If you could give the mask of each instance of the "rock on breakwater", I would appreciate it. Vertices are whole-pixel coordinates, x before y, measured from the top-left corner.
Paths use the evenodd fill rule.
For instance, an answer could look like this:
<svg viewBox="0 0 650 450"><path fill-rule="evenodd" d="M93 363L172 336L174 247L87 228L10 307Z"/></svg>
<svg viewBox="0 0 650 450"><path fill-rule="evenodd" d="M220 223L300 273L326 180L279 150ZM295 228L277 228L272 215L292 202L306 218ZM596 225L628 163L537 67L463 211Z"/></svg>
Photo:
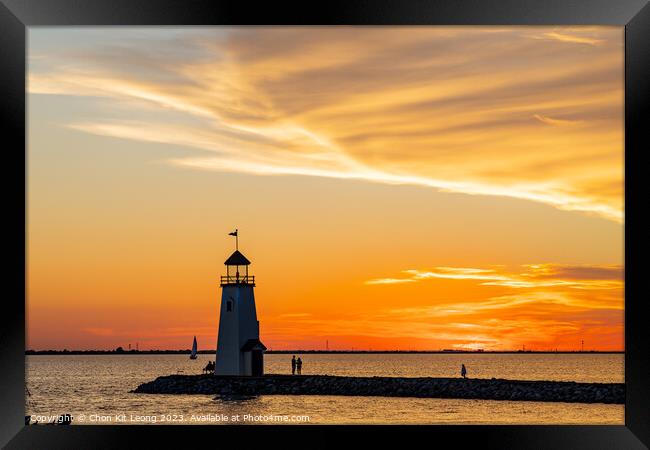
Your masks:
<svg viewBox="0 0 650 450"><path fill-rule="evenodd" d="M621 404L625 402L625 386L621 383L585 383L550 381L529 381L493 379L366 377L355 377L316 375L302 375L298 376L269 374L261 377L220 376L208 375L177 375L161 376L150 382L144 383L131 392L149 394L206 394L227 396L270 395L321 395L366 396L473 399L589 403L617 403Z"/></svg>

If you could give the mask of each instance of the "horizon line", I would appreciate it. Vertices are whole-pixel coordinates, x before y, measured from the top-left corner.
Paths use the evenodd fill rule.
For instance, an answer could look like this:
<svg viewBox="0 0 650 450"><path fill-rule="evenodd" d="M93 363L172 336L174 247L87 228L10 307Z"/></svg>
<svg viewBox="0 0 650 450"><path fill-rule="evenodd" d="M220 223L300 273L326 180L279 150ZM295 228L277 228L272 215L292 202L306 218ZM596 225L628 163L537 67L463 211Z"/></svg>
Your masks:
<svg viewBox="0 0 650 450"><path fill-rule="evenodd" d="M468 349L447 349L433 350L429 349L415 350L403 350L398 349L384 350L362 349L341 349L337 350L329 349L269 349L264 352L272 354L277 353L323 353L327 354L332 353L442 353L446 354L451 353L625 353L625 350L552 350L524 350L520 349L488 350L480 349L476 350ZM117 348L106 350L99 349L79 350L81 349L71 350L66 349L60 350L49 349L43 350L25 349L25 355L34 354L70 354L77 353L118 354L141 353L166 353L187 354L191 353L191 349L149 349L145 350L127 349L123 349L119 352ZM216 353L216 349L211 349L207 350L197 350L197 354L209 354Z"/></svg>

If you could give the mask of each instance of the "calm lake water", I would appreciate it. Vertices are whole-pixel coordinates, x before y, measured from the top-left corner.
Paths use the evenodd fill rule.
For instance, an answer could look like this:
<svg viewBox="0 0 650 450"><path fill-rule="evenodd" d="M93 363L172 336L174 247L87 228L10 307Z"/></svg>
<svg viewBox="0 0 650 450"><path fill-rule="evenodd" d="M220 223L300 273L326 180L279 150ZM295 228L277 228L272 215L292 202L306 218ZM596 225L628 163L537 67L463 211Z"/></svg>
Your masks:
<svg viewBox="0 0 650 450"><path fill-rule="evenodd" d="M52 421L51 417L66 413L72 414L74 424L170 424L261 424L303 423L318 424L624 424L624 405L439 399L326 396L261 396L248 400L224 401L209 395L157 395L128 393L140 384L162 375L199 373L210 359L210 355L199 355L198 360L190 360L187 355L85 355L51 356L31 355L26 357L28 387L32 395L26 399L26 414L39 417L41 423ZM303 374L321 374L363 376L450 377L459 376L460 364L465 363L470 377L589 382L624 382L624 356L620 354L572 354L345 354L303 355ZM290 355L269 354L265 356L265 373L290 373Z"/></svg>

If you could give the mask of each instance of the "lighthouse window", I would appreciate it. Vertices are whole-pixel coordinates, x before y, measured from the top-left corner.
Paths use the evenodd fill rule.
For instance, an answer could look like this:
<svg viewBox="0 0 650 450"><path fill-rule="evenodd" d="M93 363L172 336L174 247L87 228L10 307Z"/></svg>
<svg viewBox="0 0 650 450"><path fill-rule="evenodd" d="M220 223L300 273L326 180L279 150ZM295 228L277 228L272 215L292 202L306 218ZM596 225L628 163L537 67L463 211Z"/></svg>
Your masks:
<svg viewBox="0 0 650 450"><path fill-rule="evenodd" d="M232 301L228 300L230 301L227 301L226 306L226 311L228 312L232 312Z"/></svg>

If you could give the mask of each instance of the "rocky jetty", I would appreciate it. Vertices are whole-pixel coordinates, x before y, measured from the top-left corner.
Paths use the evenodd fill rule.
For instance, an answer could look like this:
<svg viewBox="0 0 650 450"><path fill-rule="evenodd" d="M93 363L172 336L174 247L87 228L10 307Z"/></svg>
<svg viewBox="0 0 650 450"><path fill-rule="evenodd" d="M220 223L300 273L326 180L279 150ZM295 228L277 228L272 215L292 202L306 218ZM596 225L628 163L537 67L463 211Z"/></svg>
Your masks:
<svg viewBox="0 0 650 450"><path fill-rule="evenodd" d="M625 386L621 383L586 383L547 381L523 381L496 379L362 377L311 375L294 376L288 375L267 375L260 377L219 376L209 375L171 375L159 377L153 381L142 384L130 392L149 394L207 394L227 397L265 395L323 395L409 397L531 401L590 403L617 403L621 404L625 402Z"/></svg>

